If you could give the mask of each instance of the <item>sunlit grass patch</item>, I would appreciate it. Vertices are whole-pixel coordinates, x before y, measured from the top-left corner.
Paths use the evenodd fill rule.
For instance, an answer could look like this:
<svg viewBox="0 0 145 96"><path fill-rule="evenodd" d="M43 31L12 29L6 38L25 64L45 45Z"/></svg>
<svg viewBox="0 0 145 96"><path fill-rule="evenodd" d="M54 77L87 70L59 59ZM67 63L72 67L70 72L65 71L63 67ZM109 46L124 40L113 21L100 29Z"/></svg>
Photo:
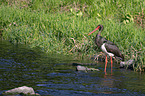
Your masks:
<svg viewBox="0 0 145 96"><path fill-rule="evenodd" d="M26 0L6 0L6 2L3 1L0 7L0 30L2 30L2 38L9 40L13 43L21 43L26 44L32 48L39 46L44 52L49 53L67 54L71 55L80 56L90 56L95 54L95 53L100 51L94 43L94 39L97 33L97 32L90 36L86 35L91 31L96 28L97 24L101 24L105 27L102 33L102 36L115 43L119 48L125 56L125 60L135 59L138 65L136 68L137 71L144 63L145 54L144 56L145 44L144 45L145 37L145 33L143 28L144 17L143 19L144 14L142 10L145 5L142 1L138 2L133 0L132 2L128 1L121 0L115 1L107 0L109 1L88 0L84 0L80 1L76 0L30 0L32 1ZM140 12L142 14L135 15Z"/></svg>

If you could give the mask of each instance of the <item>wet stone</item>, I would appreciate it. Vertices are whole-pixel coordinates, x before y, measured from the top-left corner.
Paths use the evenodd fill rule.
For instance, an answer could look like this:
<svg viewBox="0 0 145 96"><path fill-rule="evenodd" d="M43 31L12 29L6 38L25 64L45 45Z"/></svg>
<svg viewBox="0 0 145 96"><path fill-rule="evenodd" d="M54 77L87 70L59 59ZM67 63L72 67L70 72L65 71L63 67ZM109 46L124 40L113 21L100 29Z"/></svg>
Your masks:
<svg viewBox="0 0 145 96"><path fill-rule="evenodd" d="M32 96L30 95L35 96L33 95L37 96L41 96L37 93L35 93L32 87L23 86L21 87L15 88L4 92L3 94L6 95L13 95L22 94L29 95Z"/></svg>

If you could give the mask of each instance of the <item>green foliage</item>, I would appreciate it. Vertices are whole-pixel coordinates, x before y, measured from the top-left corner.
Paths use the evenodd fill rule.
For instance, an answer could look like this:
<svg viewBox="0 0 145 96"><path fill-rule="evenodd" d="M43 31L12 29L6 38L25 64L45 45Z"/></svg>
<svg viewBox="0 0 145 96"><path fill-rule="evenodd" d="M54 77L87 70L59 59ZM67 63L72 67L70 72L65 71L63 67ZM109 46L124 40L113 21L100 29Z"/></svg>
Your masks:
<svg viewBox="0 0 145 96"><path fill-rule="evenodd" d="M86 35L95 28L99 24L104 25L104 31L102 32L102 36L116 43L125 55L126 60L131 59L136 59L140 67L143 64L145 56L144 54L145 46L144 42L145 38L144 39L145 33L143 27L135 24L141 18L140 22L143 22L144 18L141 16L144 16L143 12L145 4L142 0L131 0L126 1L122 0L103 0L105 1L97 0L8 0L0 1L1 6L0 7L0 29L3 30L3 39L7 39L14 43L22 43L27 44L31 47L39 47L43 50L48 53L71 54L75 54L80 56L89 55L89 56L95 54L96 50L98 51L97 47L94 43L94 38L96 34L90 36ZM135 22L134 17L138 12L142 12L142 15L139 15Z"/></svg>

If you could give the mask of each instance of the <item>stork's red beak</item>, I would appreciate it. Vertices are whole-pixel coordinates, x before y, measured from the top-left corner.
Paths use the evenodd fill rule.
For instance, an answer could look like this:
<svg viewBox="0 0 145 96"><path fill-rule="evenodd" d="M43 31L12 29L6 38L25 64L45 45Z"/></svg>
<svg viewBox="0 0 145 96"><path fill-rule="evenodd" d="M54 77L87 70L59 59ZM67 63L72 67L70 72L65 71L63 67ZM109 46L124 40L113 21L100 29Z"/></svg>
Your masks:
<svg viewBox="0 0 145 96"><path fill-rule="evenodd" d="M88 34L89 35L93 33L97 30L98 30L100 26L97 27L97 28Z"/></svg>

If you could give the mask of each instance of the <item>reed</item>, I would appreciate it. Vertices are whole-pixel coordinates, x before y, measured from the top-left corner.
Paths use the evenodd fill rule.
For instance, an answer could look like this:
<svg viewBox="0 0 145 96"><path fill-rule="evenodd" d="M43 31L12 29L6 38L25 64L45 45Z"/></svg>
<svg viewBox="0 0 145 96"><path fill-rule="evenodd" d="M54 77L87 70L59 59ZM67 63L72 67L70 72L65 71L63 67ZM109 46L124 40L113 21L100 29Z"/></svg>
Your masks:
<svg viewBox="0 0 145 96"><path fill-rule="evenodd" d="M144 52L145 48L144 40L145 42L144 22L145 20L143 10L144 6L143 0L126 0L128 1L120 0L117 1L113 0L102 1L100 0L69 0L71 1L65 0L29 0L2 0L0 3L1 4L0 9L0 31L2 34L2 39L9 40L13 43L18 43L27 44L30 48L36 47L40 47L43 51L47 53L68 54L72 54L76 56L89 56L93 55L100 51L94 43L94 38L96 34L90 36L86 35L95 28L98 24L102 24L105 28L103 32L102 31L102 36L107 38L108 40L112 41L117 44L117 45L122 51L125 56L126 60L131 59L135 59L137 63L136 70L140 69L144 63L145 56Z"/></svg>

